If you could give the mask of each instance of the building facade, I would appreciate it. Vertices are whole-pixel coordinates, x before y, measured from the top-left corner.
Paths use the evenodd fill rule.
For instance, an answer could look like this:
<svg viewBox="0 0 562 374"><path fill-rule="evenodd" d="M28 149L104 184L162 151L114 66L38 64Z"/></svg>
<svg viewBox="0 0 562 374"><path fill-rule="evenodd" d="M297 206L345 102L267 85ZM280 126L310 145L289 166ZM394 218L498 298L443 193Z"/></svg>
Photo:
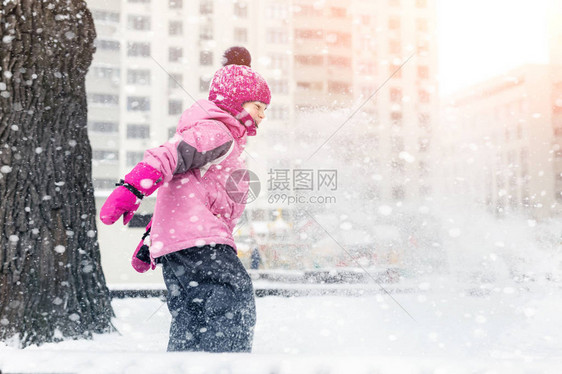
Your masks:
<svg viewBox="0 0 562 374"><path fill-rule="evenodd" d="M561 213L562 185L562 68L555 65L525 65L506 74L483 82L456 95L449 105L442 132L444 143L441 160L443 194L447 196L459 196L472 199L500 217L519 213L538 219L550 217Z"/></svg>
<svg viewBox="0 0 562 374"><path fill-rule="evenodd" d="M89 111L89 133L93 149L94 179L99 206L118 180L142 158L145 149L159 145L172 135L182 111L197 99L206 98L212 74L221 66L221 54L232 45L246 46L252 52L252 67L265 76L272 90L273 101L258 137L249 139L246 155L249 168L257 173L266 191L269 169L279 167L290 169L302 167L307 155L294 155L287 151L287 145L298 141L296 127L302 113L331 110L349 110L349 116L360 120L345 130L346 141L359 143L368 140L368 163L378 176L367 188L369 200L384 202L418 201L430 196L432 189L431 175L432 125L437 115L435 0L343 1L283 0L166 0L87 0L97 27L96 52L87 80ZM247 219L257 224L254 231L267 232L268 225L279 225L279 217L290 220L287 207L260 198L247 207ZM149 215L151 198L140 208ZM320 143L330 134L318 133L315 140ZM253 234L244 227L242 235Z"/></svg>

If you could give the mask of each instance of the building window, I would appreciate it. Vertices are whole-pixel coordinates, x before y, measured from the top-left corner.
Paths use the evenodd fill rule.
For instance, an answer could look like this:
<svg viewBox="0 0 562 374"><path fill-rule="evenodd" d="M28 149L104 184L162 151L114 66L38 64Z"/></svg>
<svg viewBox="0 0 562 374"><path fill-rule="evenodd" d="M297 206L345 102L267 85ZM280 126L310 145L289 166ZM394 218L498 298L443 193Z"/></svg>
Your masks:
<svg viewBox="0 0 562 374"><path fill-rule="evenodd" d="M285 106L273 106L267 109L266 115L269 119L274 120L288 120L289 118L289 107Z"/></svg>
<svg viewBox="0 0 562 374"><path fill-rule="evenodd" d="M389 30L400 30L401 25L401 21L399 17L390 17L388 22L388 26Z"/></svg>
<svg viewBox="0 0 562 374"><path fill-rule="evenodd" d="M281 54L271 54L269 55L270 61L270 68L273 69L287 70L289 66L289 60L287 55Z"/></svg>
<svg viewBox="0 0 562 374"><path fill-rule="evenodd" d="M128 42L127 47L127 52L128 56L133 57L149 57L150 55L150 45L149 43L137 42Z"/></svg>
<svg viewBox="0 0 562 374"><path fill-rule="evenodd" d="M119 159L119 152L115 150L93 150L92 153L92 159L98 161L118 161Z"/></svg>
<svg viewBox="0 0 562 374"><path fill-rule="evenodd" d="M234 41L237 42L242 43L246 43L248 40L248 33L246 28L235 28L234 31Z"/></svg>
<svg viewBox="0 0 562 374"><path fill-rule="evenodd" d="M127 84L136 85L150 85L150 70L135 70L131 69L127 71Z"/></svg>
<svg viewBox="0 0 562 374"><path fill-rule="evenodd" d="M182 48L178 47L170 47L169 50L169 61L172 62L180 62L182 58L183 54L183 52Z"/></svg>
<svg viewBox="0 0 562 374"><path fill-rule="evenodd" d="M183 78L182 74L176 73L171 73L168 78L168 86L170 89L179 88L182 86Z"/></svg>
<svg viewBox="0 0 562 374"><path fill-rule="evenodd" d="M266 34L266 40L268 43L277 44L284 44L288 43L288 33L285 31L281 29L267 29Z"/></svg>
<svg viewBox="0 0 562 374"><path fill-rule="evenodd" d="M211 79L207 77L200 77L199 84L199 88L200 92L205 92L209 90L210 83Z"/></svg>
<svg viewBox="0 0 562 374"><path fill-rule="evenodd" d="M200 14L203 15L208 15L213 13L213 4L212 0L201 0L200 7Z"/></svg>
<svg viewBox="0 0 562 374"><path fill-rule="evenodd" d="M99 178L93 178L93 186L95 190L113 190L115 187L115 179Z"/></svg>
<svg viewBox="0 0 562 374"><path fill-rule="evenodd" d="M127 28L130 30L146 31L150 31L151 25L150 17L146 16L129 15L128 18Z"/></svg>
<svg viewBox="0 0 562 374"><path fill-rule="evenodd" d="M172 9L181 9L183 6L183 0L169 0L169 8Z"/></svg>
<svg viewBox="0 0 562 374"><path fill-rule="evenodd" d="M351 46L351 34L347 33L337 32L331 32L326 34L326 42L331 45L342 46Z"/></svg>
<svg viewBox="0 0 562 374"><path fill-rule="evenodd" d="M402 101L402 90L399 88L390 88L390 101L394 103L401 103Z"/></svg>
<svg viewBox="0 0 562 374"><path fill-rule="evenodd" d="M277 94L284 94L284 95L288 94L289 89L289 85L288 80L284 79L274 79L270 82L270 86L272 93Z"/></svg>
<svg viewBox="0 0 562 374"><path fill-rule="evenodd" d="M120 19L120 14L115 12L104 11L98 10L91 10L92 15L95 21L99 22L118 23L119 23Z"/></svg>
<svg viewBox="0 0 562 374"><path fill-rule="evenodd" d="M92 75L96 77L96 78L105 79L112 79L114 78L118 80L120 76L120 69L115 67L102 67L96 66L92 68Z"/></svg>
<svg viewBox="0 0 562 374"><path fill-rule="evenodd" d="M126 165L130 167L130 166L134 166L136 165L143 160L144 156L144 152L127 151L129 152L126 152Z"/></svg>
<svg viewBox="0 0 562 374"><path fill-rule="evenodd" d="M389 66L389 73L392 77L393 78L401 78L402 76L402 71L401 66L393 63L392 62Z"/></svg>
<svg viewBox="0 0 562 374"><path fill-rule="evenodd" d="M421 103L429 103L430 101L431 96L429 92L427 90L423 90L423 89L418 91L419 101Z"/></svg>
<svg viewBox="0 0 562 374"><path fill-rule="evenodd" d="M168 107L168 114L170 115L174 115L181 114L183 110L182 100L169 100Z"/></svg>
<svg viewBox="0 0 562 374"><path fill-rule="evenodd" d="M117 133L118 131L118 124L117 122L95 121L90 121L92 122L88 122L88 126L89 130L93 132L108 133Z"/></svg>
<svg viewBox="0 0 562 374"><path fill-rule="evenodd" d="M146 139L150 138L150 127L149 125L137 124L128 124L127 127L127 138L130 139Z"/></svg>
<svg viewBox="0 0 562 374"><path fill-rule="evenodd" d="M127 100L127 110L130 111L150 111L150 98L146 97L128 97Z"/></svg>
<svg viewBox="0 0 562 374"><path fill-rule="evenodd" d="M205 66L209 66L213 64L213 52L211 51L201 51L200 54L200 65Z"/></svg>
<svg viewBox="0 0 562 374"><path fill-rule="evenodd" d="M389 53L394 54L401 54L401 45L400 40L393 39L389 41Z"/></svg>
<svg viewBox="0 0 562 374"><path fill-rule="evenodd" d="M430 42L421 40L417 42L417 52L423 56L427 55L427 54L429 51L429 43Z"/></svg>
<svg viewBox="0 0 562 374"><path fill-rule="evenodd" d="M199 39L202 40L212 40L213 38L213 29L212 24L203 24L201 25L200 26L199 35Z"/></svg>
<svg viewBox="0 0 562 374"><path fill-rule="evenodd" d="M365 86L361 87L361 95L364 97L371 97L376 92L376 88L372 86Z"/></svg>
<svg viewBox="0 0 562 374"><path fill-rule="evenodd" d="M347 94L351 92L351 86L350 84L346 82L328 81L328 91L329 93L340 94Z"/></svg>
<svg viewBox="0 0 562 374"><path fill-rule="evenodd" d="M324 88L322 82L314 82L298 81L296 84L297 89L302 90L313 90L320 91Z"/></svg>
<svg viewBox="0 0 562 374"><path fill-rule="evenodd" d="M428 25L428 21L429 20L421 18L423 19L417 19L416 22L416 30L419 32L428 32L429 28Z"/></svg>
<svg viewBox="0 0 562 374"><path fill-rule="evenodd" d="M395 112L391 112L391 121L392 125L397 126L401 126L402 124L403 117L402 112L394 111Z"/></svg>
<svg viewBox="0 0 562 374"><path fill-rule="evenodd" d="M428 79L429 77L429 70L428 66L418 66L417 70L417 74L419 79Z"/></svg>
<svg viewBox="0 0 562 374"><path fill-rule="evenodd" d="M334 17L342 18L346 17L347 13L345 8L339 7L331 7L330 10L331 15Z"/></svg>
<svg viewBox="0 0 562 374"><path fill-rule="evenodd" d="M298 55L296 56L295 57L295 62L296 62L303 65L310 65L319 66L323 65L324 59L324 57L320 55Z"/></svg>
<svg viewBox="0 0 562 374"><path fill-rule="evenodd" d="M300 5L296 7L294 11L297 16L309 17L316 16L321 16L323 15L322 10L320 7L316 7L312 5Z"/></svg>
<svg viewBox="0 0 562 374"><path fill-rule="evenodd" d="M324 34L323 30L319 29L296 29L295 32L295 38L298 39L316 40L320 40L324 38Z"/></svg>
<svg viewBox="0 0 562 374"><path fill-rule="evenodd" d="M351 65L351 61L350 59L346 57L336 56L328 56L328 65L334 66L345 67L350 67Z"/></svg>
<svg viewBox="0 0 562 374"><path fill-rule="evenodd" d="M169 26L169 35L173 36L178 35L182 35L183 33L183 23L180 21L170 21Z"/></svg>
<svg viewBox="0 0 562 374"><path fill-rule="evenodd" d="M248 8L246 3L241 1L238 1L234 3L234 16L238 18L247 18L248 14Z"/></svg>
<svg viewBox="0 0 562 374"><path fill-rule="evenodd" d="M119 96L117 95L101 94L89 94L88 97L88 102L92 104L110 106L117 106L119 103Z"/></svg>
<svg viewBox="0 0 562 374"><path fill-rule="evenodd" d="M94 45L95 45L97 49L102 50L115 51L119 51L120 49L120 45L119 41L107 40L103 40L95 39L94 41Z"/></svg>
<svg viewBox="0 0 562 374"><path fill-rule="evenodd" d="M280 19L282 20L287 19L289 14L288 7L286 4L281 4L277 3L277 4L273 3L275 4L268 4L266 7L265 11L265 15L267 19Z"/></svg>

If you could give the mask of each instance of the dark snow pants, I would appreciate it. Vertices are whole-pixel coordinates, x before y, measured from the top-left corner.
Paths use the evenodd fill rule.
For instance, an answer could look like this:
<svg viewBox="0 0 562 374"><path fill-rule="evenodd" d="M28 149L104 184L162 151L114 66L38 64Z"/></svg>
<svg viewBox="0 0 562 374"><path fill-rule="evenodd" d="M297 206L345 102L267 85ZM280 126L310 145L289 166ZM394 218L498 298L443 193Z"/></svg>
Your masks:
<svg viewBox="0 0 562 374"><path fill-rule="evenodd" d="M168 347L168 351L246 352L251 352L254 326L256 321L255 303L251 279L236 254L233 248L227 245L218 244L214 246L193 247L169 254L161 257L164 279L168 291L167 302L172 317Z"/></svg>

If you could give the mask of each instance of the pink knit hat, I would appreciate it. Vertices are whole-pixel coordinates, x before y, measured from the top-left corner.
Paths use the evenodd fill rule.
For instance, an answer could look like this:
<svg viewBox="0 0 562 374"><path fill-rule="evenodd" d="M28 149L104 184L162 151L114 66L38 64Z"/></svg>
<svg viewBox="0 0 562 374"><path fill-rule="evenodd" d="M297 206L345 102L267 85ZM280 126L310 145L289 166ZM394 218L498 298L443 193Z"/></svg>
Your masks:
<svg viewBox="0 0 562 374"><path fill-rule="evenodd" d="M213 102L222 109L227 111L240 121L247 129L248 135L256 135L257 125L250 115L243 109L242 105L247 102L256 101L269 105L271 98L271 93L266 81L263 77L249 67L241 65L227 65L216 72L210 85L209 100Z"/></svg>

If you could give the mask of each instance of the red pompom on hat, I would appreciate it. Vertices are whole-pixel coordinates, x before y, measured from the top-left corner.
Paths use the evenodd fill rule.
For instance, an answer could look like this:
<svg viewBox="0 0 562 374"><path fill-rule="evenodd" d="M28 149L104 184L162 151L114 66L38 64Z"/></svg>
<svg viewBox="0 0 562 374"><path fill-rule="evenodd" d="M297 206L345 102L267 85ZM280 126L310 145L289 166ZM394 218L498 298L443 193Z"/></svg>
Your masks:
<svg viewBox="0 0 562 374"><path fill-rule="evenodd" d="M225 66L233 64L238 65L243 65L251 67L251 55L249 51L245 47L239 46L235 46L226 50L223 55L222 61L222 65Z"/></svg>
<svg viewBox="0 0 562 374"><path fill-rule="evenodd" d="M227 111L240 121L247 129L248 135L255 135L257 127L255 122L249 114L242 107L245 102L258 101L263 103L269 106L271 99L271 93L268 85L264 78L248 66L238 65L227 65L216 72L210 85L209 95L208 99L213 102L222 109Z"/></svg>

